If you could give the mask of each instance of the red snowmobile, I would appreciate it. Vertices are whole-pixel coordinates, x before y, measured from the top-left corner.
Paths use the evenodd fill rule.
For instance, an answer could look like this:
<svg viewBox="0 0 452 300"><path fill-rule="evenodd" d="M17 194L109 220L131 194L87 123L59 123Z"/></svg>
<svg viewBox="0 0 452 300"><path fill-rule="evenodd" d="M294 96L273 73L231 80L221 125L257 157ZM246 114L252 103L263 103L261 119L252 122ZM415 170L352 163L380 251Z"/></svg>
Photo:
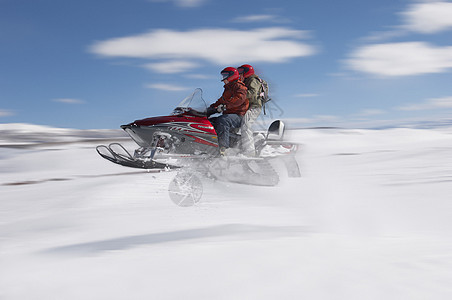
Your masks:
<svg viewBox="0 0 452 300"><path fill-rule="evenodd" d="M123 166L146 169L183 169L187 171L183 174L196 174L211 177L220 180L256 185L274 186L279 182L279 177L271 165L272 160L281 159L286 166L290 177L299 177L300 173L295 156L299 144L284 141L284 123L279 120L273 122L266 132L254 132L255 146L257 155L254 159L239 155L240 143L240 135L236 132L231 132L231 145L238 155L220 157L219 152L216 132L207 115L207 106L202 97L202 89L196 89L192 94L183 100L173 111L172 115L146 118L121 126L139 146L132 155L125 147L118 143L113 143L107 146L101 145L96 148L100 156L112 162Z"/></svg>

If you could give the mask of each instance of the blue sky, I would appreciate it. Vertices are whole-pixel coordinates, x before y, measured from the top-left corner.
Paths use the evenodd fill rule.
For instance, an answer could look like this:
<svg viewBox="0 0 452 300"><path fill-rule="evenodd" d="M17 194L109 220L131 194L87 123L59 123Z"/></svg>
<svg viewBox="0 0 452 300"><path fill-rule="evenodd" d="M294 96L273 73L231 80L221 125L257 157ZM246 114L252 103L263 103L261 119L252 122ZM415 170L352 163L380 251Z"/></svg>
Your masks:
<svg viewBox="0 0 452 300"><path fill-rule="evenodd" d="M325 126L374 127L411 122L434 121L452 118L452 2L399 0L364 1L360 0L327 1L323 0L293 1L140 0L0 0L0 123L26 123L82 129L99 128L117 128L122 124L145 117L168 114L179 101L198 87L204 89L204 99L209 103L216 100L223 91L219 71L227 66L238 66L245 63L252 64L260 76L269 82L273 101L283 110L282 117L296 127Z"/></svg>

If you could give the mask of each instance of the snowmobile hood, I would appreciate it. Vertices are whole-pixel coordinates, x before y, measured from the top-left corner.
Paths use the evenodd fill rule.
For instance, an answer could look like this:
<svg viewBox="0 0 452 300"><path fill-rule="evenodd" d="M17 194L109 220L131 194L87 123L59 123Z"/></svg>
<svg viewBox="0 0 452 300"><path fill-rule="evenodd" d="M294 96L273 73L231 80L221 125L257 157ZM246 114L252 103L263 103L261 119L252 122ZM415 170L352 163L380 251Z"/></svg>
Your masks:
<svg viewBox="0 0 452 300"><path fill-rule="evenodd" d="M211 134L216 134L214 128L210 122L206 117L201 117L189 115L181 114L183 115L160 116L156 117L152 117L139 120L135 120L134 122L124 125L119 126L123 129L142 127L148 127L163 126L170 129L178 130L178 127L182 126L192 128L199 131L200 130L206 133Z"/></svg>

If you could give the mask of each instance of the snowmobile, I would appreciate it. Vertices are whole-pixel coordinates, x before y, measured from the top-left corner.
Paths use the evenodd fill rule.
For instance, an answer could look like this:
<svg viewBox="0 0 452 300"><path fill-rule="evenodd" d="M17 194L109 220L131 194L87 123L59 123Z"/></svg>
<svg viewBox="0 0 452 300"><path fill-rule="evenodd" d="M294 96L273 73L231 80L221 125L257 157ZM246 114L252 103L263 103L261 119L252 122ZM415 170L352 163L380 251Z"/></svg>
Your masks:
<svg viewBox="0 0 452 300"><path fill-rule="evenodd" d="M285 129L284 123L279 120L273 121L266 132L254 132L254 138L257 157L244 157L239 154L240 144L240 135L235 129L231 134L231 152L239 155L220 156L217 136L214 128L210 120L213 116L208 116L208 107L202 97L202 91L199 87L189 96L182 100L170 115L146 118L120 126L133 140L139 146L132 154L122 145L118 143L97 146L96 150L100 156L112 162L123 166L151 170L159 169L164 170L178 169L180 171L170 185L170 195L173 201L182 206L191 205L199 200L202 186L196 175L208 177L219 180L264 186L275 186L279 181L279 176L270 163L271 160L280 159L284 162L290 177L299 177L300 173L295 156L299 144L287 142L283 140Z"/></svg>

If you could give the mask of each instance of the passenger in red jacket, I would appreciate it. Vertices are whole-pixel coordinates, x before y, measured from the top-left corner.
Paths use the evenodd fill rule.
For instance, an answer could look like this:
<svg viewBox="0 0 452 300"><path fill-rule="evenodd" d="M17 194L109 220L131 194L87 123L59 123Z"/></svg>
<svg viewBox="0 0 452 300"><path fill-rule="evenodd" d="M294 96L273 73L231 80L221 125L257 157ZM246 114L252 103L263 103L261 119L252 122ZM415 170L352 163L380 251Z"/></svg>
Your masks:
<svg viewBox="0 0 452 300"><path fill-rule="evenodd" d="M210 119L217 133L220 150L220 155L224 155L225 151L230 147L230 138L229 140L230 129L235 128L240 128L241 126L242 119L248 109L249 105L248 100L246 96L247 90L244 83L239 80L239 74L236 68L231 67L227 67L220 72L223 77L224 87L224 91L221 97L214 103L210 107L210 111L214 110L216 112L222 113L222 116Z"/></svg>

